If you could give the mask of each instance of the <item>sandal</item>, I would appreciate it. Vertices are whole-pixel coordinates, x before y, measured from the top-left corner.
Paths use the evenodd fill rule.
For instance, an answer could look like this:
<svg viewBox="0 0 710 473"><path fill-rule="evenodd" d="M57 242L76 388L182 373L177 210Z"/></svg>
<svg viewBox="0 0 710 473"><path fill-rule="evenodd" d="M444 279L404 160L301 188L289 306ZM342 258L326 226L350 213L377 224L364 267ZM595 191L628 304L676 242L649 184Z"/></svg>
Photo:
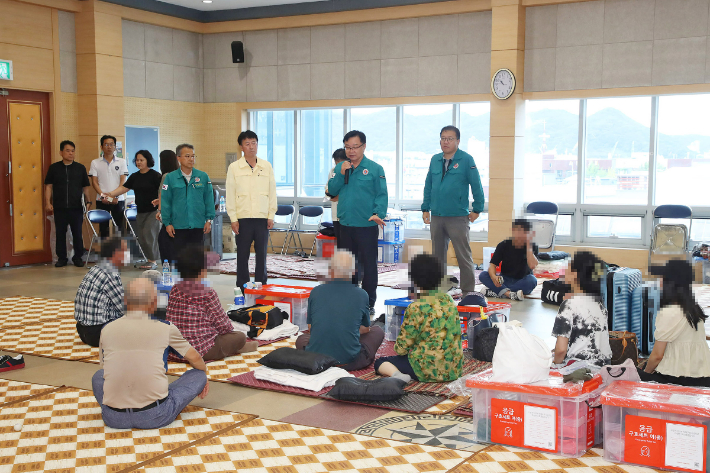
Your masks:
<svg viewBox="0 0 710 473"><path fill-rule="evenodd" d="M140 266L140 269L145 270L157 270L158 266L157 267L157 263L149 263L151 264L146 264L142 266Z"/></svg>

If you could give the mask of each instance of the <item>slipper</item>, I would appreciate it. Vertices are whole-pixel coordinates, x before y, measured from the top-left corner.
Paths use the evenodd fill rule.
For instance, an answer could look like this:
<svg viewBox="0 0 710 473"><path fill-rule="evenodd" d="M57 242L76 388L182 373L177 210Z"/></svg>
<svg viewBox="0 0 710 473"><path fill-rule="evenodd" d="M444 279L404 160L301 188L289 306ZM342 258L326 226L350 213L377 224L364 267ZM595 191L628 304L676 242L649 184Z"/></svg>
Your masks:
<svg viewBox="0 0 710 473"><path fill-rule="evenodd" d="M150 263L152 264L148 264L141 266L140 265L140 269L147 270L157 270L157 263Z"/></svg>

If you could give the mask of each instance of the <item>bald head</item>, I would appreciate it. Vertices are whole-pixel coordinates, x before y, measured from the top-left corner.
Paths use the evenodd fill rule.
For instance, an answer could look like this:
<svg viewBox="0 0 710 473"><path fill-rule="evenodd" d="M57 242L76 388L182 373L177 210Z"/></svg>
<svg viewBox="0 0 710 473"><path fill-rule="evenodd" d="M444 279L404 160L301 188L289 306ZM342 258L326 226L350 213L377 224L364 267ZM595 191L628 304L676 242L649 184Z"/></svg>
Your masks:
<svg viewBox="0 0 710 473"><path fill-rule="evenodd" d="M346 250L336 250L331 259L330 266L332 277L335 279L350 279L355 271L355 259L352 253Z"/></svg>
<svg viewBox="0 0 710 473"><path fill-rule="evenodd" d="M150 314L153 313L157 304L157 291L153 282L149 279L142 277L130 282L127 287L125 295L127 311L142 311Z"/></svg>

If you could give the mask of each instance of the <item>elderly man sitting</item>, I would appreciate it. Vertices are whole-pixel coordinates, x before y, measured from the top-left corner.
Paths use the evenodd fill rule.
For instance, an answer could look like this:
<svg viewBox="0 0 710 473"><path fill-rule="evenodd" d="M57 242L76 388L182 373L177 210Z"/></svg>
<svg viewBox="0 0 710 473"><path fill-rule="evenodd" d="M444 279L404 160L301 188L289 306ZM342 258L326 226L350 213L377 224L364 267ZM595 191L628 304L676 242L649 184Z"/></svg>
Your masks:
<svg viewBox="0 0 710 473"><path fill-rule="evenodd" d="M119 268L130 262L130 253L125 241L117 237L113 237L103 241L101 246L99 263L90 269L81 282L75 298L75 316L78 335L83 342L93 347L98 347L102 329L109 322L123 316L124 312L124 290L119 272Z"/></svg>
<svg viewBox="0 0 710 473"><path fill-rule="evenodd" d="M355 258L348 250L336 250L330 262L330 281L316 287L312 290L308 301L307 322L311 333L301 335L296 341L296 348L315 352L331 356L340 362L342 368L351 371L363 369L371 364L384 338L384 331L376 326L370 328L369 307L369 296L365 291L352 283L352 277L355 272Z"/></svg>
<svg viewBox="0 0 710 473"><path fill-rule="evenodd" d="M100 361L102 369L96 372L92 380L94 395L101 406L103 422L111 428L124 429L151 429L164 427L171 423L196 396L203 398L208 394L209 388L205 372L206 366L200 355L183 337L174 325L150 317L157 307L157 292L154 284L146 278L138 278L128 285L126 293L127 315L106 326L101 333L100 344ZM167 352L172 349L177 352L195 368L186 372L170 385L167 376Z"/></svg>

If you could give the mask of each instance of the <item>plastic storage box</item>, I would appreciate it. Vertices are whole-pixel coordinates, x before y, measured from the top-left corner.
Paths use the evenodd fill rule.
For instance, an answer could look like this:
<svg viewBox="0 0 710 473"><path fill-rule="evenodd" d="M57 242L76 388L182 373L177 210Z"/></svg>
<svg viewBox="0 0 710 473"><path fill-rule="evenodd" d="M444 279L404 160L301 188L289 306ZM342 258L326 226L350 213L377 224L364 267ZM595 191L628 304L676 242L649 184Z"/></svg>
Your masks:
<svg viewBox="0 0 710 473"><path fill-rule="evenodd" d="M404 240L404 223L402 219L396 218L385 218L384 220L386 224L384 228L379 227L379 233L378 240L386 242L396 242Z"/></svg>
<svg viewBox="0 0 710 473"><path fill-rule="evenodd" d="M386 308L385 323L385 340L392 341L396 340L396 339L399 334L405 311L408 305L413 301L405 296L404 298L386 300L385 303Z"/></svg>
<svg viewBox="0 0 710 473"><path fill-rule="evenodd" d="M392 242L378 241L378 263L399 263L402 257L404 241L396 241Z"/></svg>
<svg viewBox="0 0 710 473"><path fill-rule="evenodd" d="M336 242L336 238L324 235L319 233L316 237L316 256L320 258L329 258L333 256L335 248Z"/></svg>
<svg viewBox="0 0 710 473"><path fill-rule="evenodd" d="M265 285L258 289L244 289L245 303L247 307L258 304L272 305L286 311L289 315L291 322L296 325L302 330L307 330L307 311L308 299L312 288L308 287L287 286L279 285Z"/></svg>
<svg viewBox="0 0 710 473"><path fill-rule="evenodd" d="M564 383L560 374L552 372L547 380L531 384L519 384L491 382L492 368L466 378L466 386L471 392L474 432L474 441L500 444L543 451L570 457L579 457L587 450L602 440L602 409L590 407L587 401L598 398L602 391L601 375L596 375L592 380L582 383Z"/></svg>
<svg viewBox="0 0 710 473"><path fill-rule="evenodd" d="M481 309L483 309L483 313L487 315L488 317L495 316L498 322L509 321L510 317L510 313L512 306L510 303L500 302L488 302L487 307L473 306L464 306L460 305L457 307L459 312L462 317L468 318L472 317L477 318L481 316Z"/></svg>
<svg viewBox="0 0 710 473"><path fill-rule="evenodd" d="M697 388L627 381L616 381L605 389L601 397L604 413L604 456L606 460L675 471L704 472L710 471L707 464L708 430L710 423L710 390Z"/></svg>

